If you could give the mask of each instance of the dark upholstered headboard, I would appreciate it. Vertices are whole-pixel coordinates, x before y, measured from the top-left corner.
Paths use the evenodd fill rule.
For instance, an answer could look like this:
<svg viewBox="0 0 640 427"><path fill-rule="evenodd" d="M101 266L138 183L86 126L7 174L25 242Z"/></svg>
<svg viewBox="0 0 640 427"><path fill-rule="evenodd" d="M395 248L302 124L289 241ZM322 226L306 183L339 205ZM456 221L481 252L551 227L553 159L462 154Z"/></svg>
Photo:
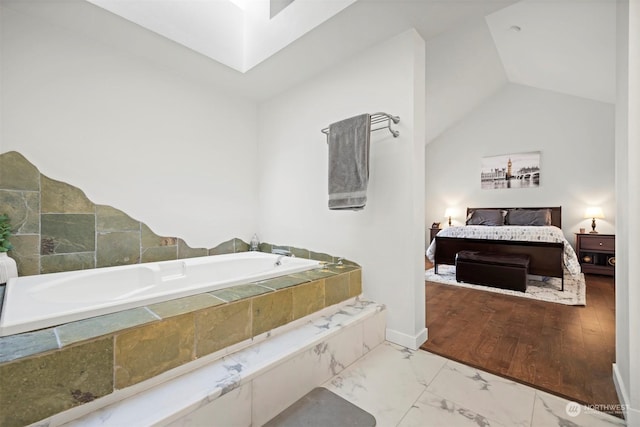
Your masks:
<svg viewBox="0 0 640 427"><path fill-rule="evenodd" d="M530 210L534 210L549 209L551 212L551 221L552 225L561 228L561 207L526 207L494 208L471 208L467 207L467 218L469 215L470 211L482 209L480 210L498 210L502 211L512 209Z"/></svg>

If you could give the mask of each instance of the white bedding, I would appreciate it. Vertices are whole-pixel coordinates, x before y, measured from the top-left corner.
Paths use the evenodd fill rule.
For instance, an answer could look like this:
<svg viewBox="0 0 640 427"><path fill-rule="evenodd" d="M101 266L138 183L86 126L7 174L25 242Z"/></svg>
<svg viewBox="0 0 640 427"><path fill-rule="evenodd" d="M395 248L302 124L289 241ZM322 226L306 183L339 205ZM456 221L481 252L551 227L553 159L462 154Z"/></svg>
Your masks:
<svg viewBox="0 0 640 427"><path fill-rule="evenodd" d="M564 243L564 254L563 258L565 267L568 272L573 275L579 274L581 270L576 254L572 247L565 238L560 228L553 226L456 226L441 229L437 235L443 237L467 238L501 240L552 242L559 242ZM426 252L427 257L432 262L434 261L436 238L431 243Z"/></svg>

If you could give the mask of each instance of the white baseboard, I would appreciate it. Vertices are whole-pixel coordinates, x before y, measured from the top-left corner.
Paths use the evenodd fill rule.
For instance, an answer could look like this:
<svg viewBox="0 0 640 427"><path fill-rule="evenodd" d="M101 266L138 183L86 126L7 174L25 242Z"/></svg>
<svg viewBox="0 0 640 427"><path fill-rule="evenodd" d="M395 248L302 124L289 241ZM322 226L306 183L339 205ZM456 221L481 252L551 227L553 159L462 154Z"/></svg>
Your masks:
<svg viewBox="0 0 640 427"><path fill-rule="evenodd" d="M619 401L623 409L625 420L628 426L636 426L640 425L640 409L635 409L631 407L629 397L626 391L627 389L616 364L614 362L613 367L613 379Z"/></svg>
<svg viewBox="0 0 640 427"><path fill-rule="evenodd" d="M628 398L626 394L626 390L624 384L624 382L621 377L618 369L617 364L613 363L612 366L613 379L619 401L622 406L626 408L628 403Z"/></svg>
<svg viewBox="0 0 640 427"><path fill-rule="evenodd" d="M387 328L386 330L385 339L390 342L413 350L417 350L427 339L428 335L428 330L429 329L425 328L416 335L412 336L398 331Z"/></svg>

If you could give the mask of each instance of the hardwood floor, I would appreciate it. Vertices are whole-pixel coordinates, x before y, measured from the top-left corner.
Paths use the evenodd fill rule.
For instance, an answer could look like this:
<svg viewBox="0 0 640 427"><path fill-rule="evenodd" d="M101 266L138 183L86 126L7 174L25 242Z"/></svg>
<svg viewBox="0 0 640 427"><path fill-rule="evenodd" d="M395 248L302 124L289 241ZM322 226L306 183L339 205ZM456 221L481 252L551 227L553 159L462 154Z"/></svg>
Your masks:
<svg viewBox="0 0 640 427"><path fill-rule="evenodd" d="M612 364L615 360L615 291L613 278L593 275L586 275L587 307L569 306L430 282L426 282L426 321L430 338L421 348L572 400L589 405L618 405L618 401L612 378ZM609 412L619 416L615 410Z"/></svg>

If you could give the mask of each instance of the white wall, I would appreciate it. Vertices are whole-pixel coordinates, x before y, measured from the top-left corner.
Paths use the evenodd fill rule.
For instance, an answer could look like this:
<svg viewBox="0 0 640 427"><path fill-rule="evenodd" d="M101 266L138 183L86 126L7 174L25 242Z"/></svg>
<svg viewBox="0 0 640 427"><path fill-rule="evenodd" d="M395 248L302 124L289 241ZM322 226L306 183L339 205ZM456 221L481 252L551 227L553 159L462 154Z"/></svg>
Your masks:
<svg viewBox="0 0 640 427"><path fill-rule="evenodd" d="M424 303L424 219L423 202L424 186L424 43L415 31L411 30L366 51L339 67L260 105L259 112L260 204L260 228L263 240L294 245L345 257L362 264L364 295L388 306L387 339L414 348L426 339ZM370 177L367 206L361 211L329 211L327 205L327 153L326 136L319 131L333 122L365 112L384 111L401 117L399 138L394 138L386 131L373 132L370 155Z"/></svg>
<svg viewBox="0 0 640 427"><path fill-rule="evenodd" d="M158 234L183 237L192 247L210 247L234 236L249 239L257 227L256 213L257 207L257 107L255 103L220 93L214 86L192 80L125 50L104 43L105 34L87 34L65 26L66 14L84 10L81 3L67 3L58 16L54 7L46 19L9 7L2 7L1 83L2 87L1 109L0 152L15 150L21 152L47 176L80 187L92 201L113 206L146 223ZM112 18L109 12L91 14L95 27L104 30ZM152 47L154 37L162 47L166 40L140 29L142 39Z"/></svg>
<svg viewBox="0 0 640 427"><path fill-rule="evenodd" d="M616 121L616 190L619 215L616 227L616 359L613 375L620 403L626 406L625 418L629 426L640 425L640 337L638 333L640 326L640 291L637 286L640 281L640 268L636 261L640 255L640 245L638 241L640 230L637 219L637 213L640 208L640 197L638 193L640 186L640 124L637 119L640 113L640 3L636 1L619 0L618 3L617 86Z"/></svg>
<svg viewBox="0 0 640 427"><path fill-rule="evenodd" d="M426 97L427 119L427 144L499 90L507 81L505 72L488 27L483 16L468 21L426 41Z"/></svg>
<svg viewBox="0 0 640 427"><path fill-rule="evenodd" d="M426 147L426 223L443 222L446 207L456 207L459 213L453 222L464 223L466 207L562 206L564 234L569 242L574 243L574 234L581 226L590 230L590 220L583 219L585 208L590 205L597 205L603 208L606 219L597 221L597 230L604 233L613 233L615 221L614 166L614 105L510 83L492 97ZM541 151L541 187L524 189L484 190L480 188L481 157L531 151Z"/></svg>

